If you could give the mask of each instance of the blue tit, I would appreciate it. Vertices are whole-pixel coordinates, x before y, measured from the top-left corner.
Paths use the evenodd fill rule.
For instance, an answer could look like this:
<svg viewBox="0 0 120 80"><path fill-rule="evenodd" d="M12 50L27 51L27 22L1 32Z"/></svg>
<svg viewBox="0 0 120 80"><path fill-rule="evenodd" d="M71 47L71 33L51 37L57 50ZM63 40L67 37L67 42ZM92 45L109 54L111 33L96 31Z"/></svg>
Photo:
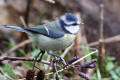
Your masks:
<svg viewBox="0 0 120 80"><path fill-rule="evenodd" d="M26 34L30 35L30 37L33 42L34 43L42 50L54 50L52 51L60 50L64 49L71 45L75 38L77 33L79 30L80 25L83 24L83 23L78 20L76 16L75 16L71 13L66 13L66 14L62 16L58 19L54 21L46 23L47 24L40 25L33 27L24 28L17 26L15 26L5 25L6 28L9 28L17 30L23 32L28 33Z"/></svg>

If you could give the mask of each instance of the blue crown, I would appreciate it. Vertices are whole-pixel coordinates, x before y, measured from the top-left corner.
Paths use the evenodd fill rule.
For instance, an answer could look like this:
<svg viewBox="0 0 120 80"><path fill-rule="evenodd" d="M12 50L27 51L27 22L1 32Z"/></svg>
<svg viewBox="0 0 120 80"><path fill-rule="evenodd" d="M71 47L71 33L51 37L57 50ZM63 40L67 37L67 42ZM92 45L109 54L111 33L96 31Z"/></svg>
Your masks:
<svg viewBox="0 0 120 80"><path fill-rule="evenodd" d="M65 15L67 20L70 21L78 21L77 17L75 16L73 15L75 14L70 13L66 13Z"/></svg>

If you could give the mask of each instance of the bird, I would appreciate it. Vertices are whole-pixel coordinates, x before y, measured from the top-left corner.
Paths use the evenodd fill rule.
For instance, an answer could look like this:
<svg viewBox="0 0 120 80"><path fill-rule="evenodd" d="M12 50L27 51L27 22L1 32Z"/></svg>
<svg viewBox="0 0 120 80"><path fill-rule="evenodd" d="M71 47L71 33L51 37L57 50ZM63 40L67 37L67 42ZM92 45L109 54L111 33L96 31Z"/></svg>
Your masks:
<svg viewBox="0 0 120 80"><path fill-rule="evenodd" d="M31 27L23 28L18 26L10 25L3 25L7 28L9 28L14 29L19 31L24 32L30 36L30 38L35 45L39 48L41 49L39 50L48 50L57 51L62 50L70 46L73 42L80 28L80 26L84 23L80 21L79 21L77 17L72 13L65 13L64 15L54 21L49 22L45 24L35 26Z"/></svg>

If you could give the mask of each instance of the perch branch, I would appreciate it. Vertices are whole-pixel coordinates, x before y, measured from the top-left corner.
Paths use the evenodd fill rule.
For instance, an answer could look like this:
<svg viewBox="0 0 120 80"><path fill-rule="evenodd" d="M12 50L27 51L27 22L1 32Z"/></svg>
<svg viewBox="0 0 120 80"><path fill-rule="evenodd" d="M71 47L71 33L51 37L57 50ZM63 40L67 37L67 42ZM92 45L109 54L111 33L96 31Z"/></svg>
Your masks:
<svg viewBox="0 0 120 80"><path fill-rule="evenodd" d="M34 58L25 58L15 57L11 57L3 56L5 57L0 57L0 61L8 60L15 61L17 60L22 61L34 61L39 62L39 59L35 60ZM50 65L50 62L43 60L41 60L41 63L45 64Z"/></svg>
<svg viewBox="0 0 120 80"><path fill-rule="evenodd" d="M84 56L71 64L72 65L68 65L66 69L70 68L71 66L79 62L89 56L93 54L98 53L98 50L96 50L92 52L85 56ZM57 71L58 73L63 71L65 69L62 69ZM47 75L53 74L53 72L46 74Z"/></svg>

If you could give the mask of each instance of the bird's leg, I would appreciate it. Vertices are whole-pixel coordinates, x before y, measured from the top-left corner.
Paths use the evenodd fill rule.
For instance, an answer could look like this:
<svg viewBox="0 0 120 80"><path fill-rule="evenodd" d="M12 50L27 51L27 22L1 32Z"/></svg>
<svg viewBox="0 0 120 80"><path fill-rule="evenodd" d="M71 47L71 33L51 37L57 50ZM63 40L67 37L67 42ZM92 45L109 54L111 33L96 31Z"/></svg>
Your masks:
<svg viewBox="0 0 120 80"><path fill-rule="evenodd" d="M32 63L34 63L33 66L32 70L34 70L34 69L36 62L37 59L41 53L40 51L35 58L34 62Z"/></svg>
<svg viewBox="0 0 120 80"><path fill-rule="evenodd" d="M36 61L38 58L40 56L40 58L39 58L39 62L41 62L42 58L45 52L45 51L40 51L37 56L35 57L34 64L33 64L33 71L36 63ZM40 54L42 55L40 56ZM41 54L42 53L42 54Z"/></svg>
<svg viewBox="0 0 120 80"><path fill-rule="evenodd" d="M58 57L56 58L60 57L60 56L53 53L54 52L50 50L46 52L48 53L48 54L54 57Z"/></svg>
<svg viewBox="0 0 120 80"><path fill-rule="evenodd" d="M45 52L46 51L41 50L41 54L42 53L39 59L39 62L41 62L43 56Z"/></svg>
<svg viewBox="0 0 120 80"><path fill-rule="evenodd" d="M54 52L49 50L47 53L55 58L59 58L58 63L60 63L60 61L63 65L64 67L66 64L66 63L63 57L60 56L53 53Z"/></svg>
<svg viewBox="0 0 120 80"><path fill-rule="evenodd" d="M59 62L62 62L63 66L66 66L67 65L63 57L61 56L59 56L60 58Z"/></svg>

